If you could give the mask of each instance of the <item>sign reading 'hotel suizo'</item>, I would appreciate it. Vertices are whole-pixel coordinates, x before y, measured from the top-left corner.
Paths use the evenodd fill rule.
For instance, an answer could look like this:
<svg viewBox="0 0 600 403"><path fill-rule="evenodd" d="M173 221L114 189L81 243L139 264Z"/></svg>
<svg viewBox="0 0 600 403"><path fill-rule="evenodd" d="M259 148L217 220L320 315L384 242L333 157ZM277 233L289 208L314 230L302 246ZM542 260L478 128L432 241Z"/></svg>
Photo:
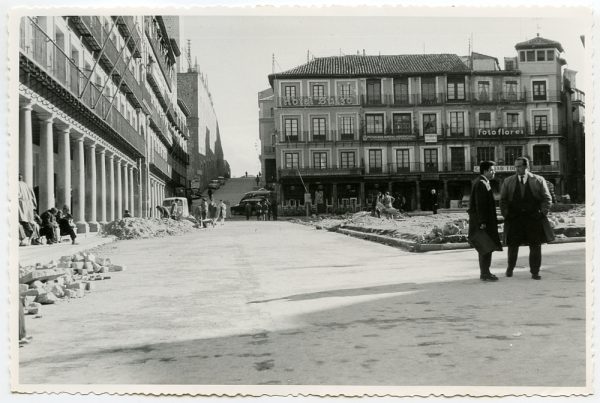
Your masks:
<svg viewBox="0 0 600 403"><path fill-rule="evenodd" d="M483 137L490 136L488 137L497 136L521 136L525 134L524 128L507 128L499 127L501 128L490 129L492 128L486 129L478 129L477 135Z"/></svg>
<svg viewBox="0 0 600 403"><path fill-rule="evenodd" d="M286 107L301 106L318 106L351 105L356 104L356 100L354 96L340 97L314 97L307 96L303 97L282 97L282 106Z"/></svg>

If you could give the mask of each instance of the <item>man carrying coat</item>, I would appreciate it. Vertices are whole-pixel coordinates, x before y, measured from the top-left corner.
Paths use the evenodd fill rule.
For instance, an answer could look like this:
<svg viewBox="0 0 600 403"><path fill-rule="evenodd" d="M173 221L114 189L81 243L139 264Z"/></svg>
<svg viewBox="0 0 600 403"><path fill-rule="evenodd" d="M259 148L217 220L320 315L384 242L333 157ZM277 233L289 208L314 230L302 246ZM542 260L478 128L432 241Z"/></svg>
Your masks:
<svg viewBox="0 0 600 403"><path fill-rule="evenodd" d="M551 196L545 180L542 176L536 175L529 172L529 160L525 157L518 157L515 161L516 174L505 179L502 187L500 204L501 212L505 219L505 226L504 231L506 244L508 248L508 264L506 272L506 277L512 277L518 256L519 245L528 245L530 250L529 257L529 262L531 277L535 280L541 280L539 273L541 265L541 244L549 242L554 238L546 216L551 204Z"/></svg>
<svg viewBox="0 0 600 403"><path fill-rule="evenodd" d="M473 239L477 232L482 231L485 233L484 237L487 242L483 244L472 242L478 251L480 272L480 279L483 281L496 281L499 279L489 271L490 269L493 251L502 251L502 247L498 232L498 224L494 196L490 181L495 176L494 161L484 161L480 163L480 175L474 183L470 197L469 218L469 240Z"/></svg>

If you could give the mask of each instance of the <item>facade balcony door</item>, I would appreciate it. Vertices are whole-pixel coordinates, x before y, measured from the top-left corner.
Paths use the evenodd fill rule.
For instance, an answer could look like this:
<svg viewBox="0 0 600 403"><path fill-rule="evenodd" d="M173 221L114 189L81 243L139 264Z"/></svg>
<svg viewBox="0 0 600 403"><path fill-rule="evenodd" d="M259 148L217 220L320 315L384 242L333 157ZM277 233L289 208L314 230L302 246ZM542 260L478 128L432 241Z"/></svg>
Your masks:
<svg viewBox="0 0 600 403"><path fill-rule="evenodd" d="M437 148L433 149L424 149L424 172L439 172L438 159L438 152Z"/></svg>

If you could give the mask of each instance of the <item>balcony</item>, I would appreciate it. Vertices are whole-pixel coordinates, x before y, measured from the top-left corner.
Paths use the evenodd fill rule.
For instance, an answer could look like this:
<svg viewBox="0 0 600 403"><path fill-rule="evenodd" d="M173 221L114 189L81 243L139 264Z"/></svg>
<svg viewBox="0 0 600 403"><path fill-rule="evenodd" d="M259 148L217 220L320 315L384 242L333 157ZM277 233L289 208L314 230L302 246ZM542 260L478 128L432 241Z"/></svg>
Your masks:
<svg viewBox="0 0 600 403"><path fill-rule="evenodd" d="M145 16L144 19L144 28L146 36L154 54L153 58L158 64L164 78L164 79L168 86L170 92L172 85L170 75L169 73L170 69L164 56L163 49L165 49L169 52L169 47L161 43L161 39L158 38L158 28L155 27L153 21L153 17Z"/></svg>
<svg viewBox="0 0 600 403"><path fill-rule="evenodd" d="M336 168L309 168L287 169L279 169L279 177L297 177L300 175L310 177L321 177L344 176L359 176L363 174L363 169L358 167L340 168L334 167Z"/></svg>
<svg viewBox="0 0 600 403"><path fill-rule="evenodd" d="M162 172L165 176L169 176L171 171L168 163L158 152L154 151L150 163L153 165Z"/></svg>
<svg viewBox="0 0 600 403"><path fill-rule="evenodd" d="M414 162L406 162L402 163L391 163L387 164L387 173L394 174L407 174L420 173L422 170L422 164Z"/></svg>
<svg viewBox="0 0 600 403"><path fill-rule="evenodd" d="M101 22L99 17L95 16L70 16L68 21L72 22L75 31L81 35L83 40L89 48L95 51L100 51L106 38L102 22Z"/></svg>
<svg viewBox="0 0 600 403"><path fill-rule="evenodd" d="M346 97L340 96L333 96L315 97L311 96L293 97L277 97L277 106L283 108L313 107L349 106L358 105L357 98L354 94Z"/></svg>
<svg viewBox="0 0 600 403"><path fill-rule="evenodd" d="M25 18L22 23L29 25L31 29L31 35L21 39L21 64L25 63L29 69L32 64L38 69L43 71L53 80L65 89L73 99L85 106L95 117L108 125L113 132L113 136L126 142L141 155L145 155L145 146L143 138L125 117L115 108L111 100L97 88L95 84L89 82L85 85L88 80L87 76L63 50L53 42L41 28L31 18ZM49 87L54 91L60 91L57 85ZM61 94L61 98L67 98L66 94ZM41 76L38 80L44 80Z"/></svg>
<svg viewBox="0 0 600 403"><path fill-rule="evenodd" d="M560 136L566 134L566 127L555 125L547 125L545 126L530 127L528 133L529 135L538 136Z"/></svg>
<svg viewBox="0 0 600 403"><path fill-rule="evenodd" d="M119 16L117 17L113 16L113 18L116 22L120 33L125 40L127 41L127 45L130 50L135 58L141 58L141 54L140 50L141 46L141 37L139 33L133 16ZM128 40L130 36L132 40Z"/></svg>
<svg viewBox="0 0 600 403"><path fill-rule="evenodd" d="M527 92L514 92L498 91L496 92L475 92L471 93L471 102L474 104L495 104L504 103L527 102Z"/></svg>

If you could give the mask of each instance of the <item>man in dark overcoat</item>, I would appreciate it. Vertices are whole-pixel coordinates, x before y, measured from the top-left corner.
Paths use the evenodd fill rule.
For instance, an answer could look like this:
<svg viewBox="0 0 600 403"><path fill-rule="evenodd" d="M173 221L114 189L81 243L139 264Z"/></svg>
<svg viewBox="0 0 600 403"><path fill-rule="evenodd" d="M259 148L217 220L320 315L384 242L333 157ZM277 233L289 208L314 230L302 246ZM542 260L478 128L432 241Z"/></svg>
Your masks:
<svg viewBox="0 0 600 403"><path fill-rule="evenodd" d="M512 277L518 256L519 245L528 245L530 250L529 257L529 262L531 277L536 280L542 279L539 273L541 265L541 244L549 242L552 236L546 216L551 205L551 196L545 180L542 176L536 175L529 172L529 159L525 157L518 157L515 161L516 174L504 179L501 191L500 209L505 221L504 231L506 244L508 248L508 263L506 273L506 277Z"/></svg>
<svg viewBox="0 0 600 403"><path fill-rule="evenodd" d="M478 248L479 259L480 277L481 281L497 281L498 277L491 273L490 269L493 251L502 251L502 247L498 231L498 224L494 197L491 185L490 180L494 178L495 170L493 161L482 161L479 167L480 175L475 181L473 185L470 198L469 217L469 236L470 240L478 231L484 231L489 237L493 244L492 250Z"/></svg>

